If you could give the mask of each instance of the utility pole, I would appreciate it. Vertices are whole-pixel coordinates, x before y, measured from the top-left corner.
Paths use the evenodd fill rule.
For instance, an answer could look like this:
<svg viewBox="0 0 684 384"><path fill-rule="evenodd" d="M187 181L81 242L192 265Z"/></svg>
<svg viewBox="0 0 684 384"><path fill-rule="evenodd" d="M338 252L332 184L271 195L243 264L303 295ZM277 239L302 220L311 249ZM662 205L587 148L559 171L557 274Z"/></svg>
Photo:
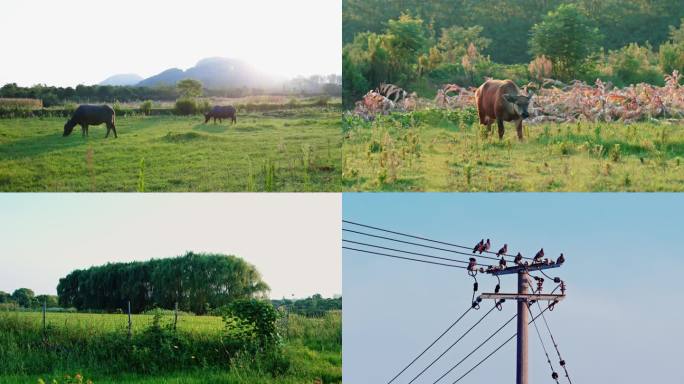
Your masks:
<svg viewBox="0 0 684 384"><path fill-rule="evenodd" d="M516 384L528 384L528 329L528 301L523 299L518 299L517 304L517 349L516 372ZM522 270L518 272L518 294L523 295L528 293L529 281L529 275L527 271Z"/></svg>
<svg viewBox="0 0 684 384"><path fill-rule="evenodd" d="M509 267L502 267L485 270L481 268L480 272L488 273L496 276L512 274L517 274L518 280L518 288L517 293L484 293L480 295L480 299L507 300L517 300L517 333L516 384L528 384L528 371L529 367L528 352L528 339L529 305L535 301L547 301L555 304L565 298L564 290L562 287L562 294L555 294L529 293L530 281L529 271L539 271L547 269L560 267L562 263L545 260L544 262L528 264L519 264Z"/></svg>

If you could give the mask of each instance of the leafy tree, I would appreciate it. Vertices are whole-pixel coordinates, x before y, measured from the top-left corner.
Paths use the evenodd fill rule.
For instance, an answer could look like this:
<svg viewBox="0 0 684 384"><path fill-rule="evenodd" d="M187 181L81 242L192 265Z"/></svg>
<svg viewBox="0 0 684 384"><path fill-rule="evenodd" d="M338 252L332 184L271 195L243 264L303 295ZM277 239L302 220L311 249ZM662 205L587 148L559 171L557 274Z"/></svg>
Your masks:
<svg viewBox="0 0 684 384"><path fill-rule="evenodd" d="M59 307L58 298L56 295L37 295L35 298L34 302L34 306L42 306L44 302L45 303L47 308L50 308Z"/></svg>
<svg viewBox="0 0 684 384"><path fill-rule="evenodd" d="M389 20L386 36L386 44L389 55L389 81L400 83L413 78L418 62L419 57L423 51L427 51L427 38L423 24L423 20L403 13L397 20Z"/></svg>
<svg viewBox="0 0 684 384"><path fill-rule="evenodd" d="M354 101L358 99L363 95L363 91L369 88L368 82L355 63L353 62L347 49L343 50L342 62L344 75L342 85L342 92L343 104L348 108L353 106Z"/></svg>
<svg viewBox="0 0 684 384"><path fill-rule="evenodd" d="M552 61L554 70L559 78L567 80L575 78L581 72L586 60L598 47L601 36L598 30L586 16L582 14L576 6L571 4L563 4L555 11L549 13L541 23L534 25L530 42L531 52L536 56L544 55Z"/></svg>
<svg viewBox="0 0 684 384"><path fill-rule="evenodd" d="M186 79L179 81L176 85L179 94L181 98L194 98L202 96L202 83L196 80L192 79Z"/></svg>
<svg viewBox="0 0 684 384"><path fill-rule="evenodd" d="M12 302L12 295L6 292L2 291L0 291L0 303L7 303Z"/></svg>
<svg viewBox="0 0 684 384"><path fill-rule="evenodd" d="M675 70L680 72L684 72L684 17L680 23L679 29L673 26L670 26L670 41L667 42L661 45L659 49L659 65L662 71L669 74Z"/></svg>
<svg viewBox="0 0 684 384"><path fill-rule="evenodd" d="M60 305L80 309L92 309L110 311L127 308L127 303L130 299L132 312L140 312L157 307L172 309L177 302L180 310L202 314L206 313L208 309L228 305L232 300L263 297L269 289L254 266L237 257L218 254L201 254L189 252L182 257L164 259L155 259L143 262L119 263L112 263L83 270L76 270L60 280L57 288Z"/></svg>
<svg viewBox="0 0 684 384"><path fill-rule="evenodd" d="M437 47L442 54L443 59L450 63L456 63L460 62L462 57L467 54L468 49L471 44L481 51L486 49L491 43L491 39L481 36L483 28L477 24L476 26L465 28L461 26L454 26L442 29L442 32Z"/></svg>
<svg viewBox="0 0 684 384"><path fill-rule="evenodd" d="M12 299L19 305L26 308L31 307L34 303L35 298L35 294L33 290L26 288L19 288L12 293Z"/></svg>

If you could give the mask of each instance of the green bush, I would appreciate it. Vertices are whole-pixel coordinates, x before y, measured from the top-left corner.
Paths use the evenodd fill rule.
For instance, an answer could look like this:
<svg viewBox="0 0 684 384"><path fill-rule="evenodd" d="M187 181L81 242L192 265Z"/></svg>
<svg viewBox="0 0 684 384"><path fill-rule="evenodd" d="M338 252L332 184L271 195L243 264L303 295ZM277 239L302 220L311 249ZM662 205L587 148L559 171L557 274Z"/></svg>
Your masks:
<svg viewBox="0 0 684 384"><path fill-rule="evenodd" d="M643 46L633 43L618 50L610 52L608 56L607 71L615 84L619 86L624 86L632 84L645 83L663 85L663 76L656 65L657 59L649 46Z"/></svg>
<svg viewBox="0 0 684 384"><path fill-rule="evenodd" d="M253 299L240 299L232 302L226 309L226 318L234 317L250 323L254 326L255 336L259 347L263 349L272 349L279 341L279 336L277 330L276 321L278 318L278 314L271 303L267 301L261 301Z"/></svg>
<svg viewBox="0 0 684 384"><path fill-rule="evenodd" d="M198 106L196 100L191 98L181 98L176 101L174 109L175 114L180 115L193 115L198 113Z"/></svg>
<svg viewBox="0 0 684 384"><path fill-rule="evenodd" d="M141 102L140 109L141 113L146 116L149 116L152 109L153 104L151 100L147 100L142 103Z"/></svg>

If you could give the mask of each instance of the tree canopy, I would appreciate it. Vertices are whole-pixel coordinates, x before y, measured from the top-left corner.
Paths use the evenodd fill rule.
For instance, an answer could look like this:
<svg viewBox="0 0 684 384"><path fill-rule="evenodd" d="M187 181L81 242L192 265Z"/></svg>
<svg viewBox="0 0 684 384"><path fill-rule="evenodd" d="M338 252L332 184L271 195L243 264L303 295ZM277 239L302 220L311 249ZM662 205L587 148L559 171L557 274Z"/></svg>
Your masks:
<svg viewBox="0 0 684 384"><path fill-rule="evenodd" d="M142 262L112 263L81 270L75 270L60 280L57 288L60 306L74 307L80 310L88 309L110 311L125 310L130 299L132 312L136 313L157 307L172 309L177 301L180 310L203 314L211 309L226 305L237 299L246 299L262 297L269 291L269 287L262 279L256 268L237 256L216 254L207 254L188 252L184 256L162 259L154 259Z"/></svg>

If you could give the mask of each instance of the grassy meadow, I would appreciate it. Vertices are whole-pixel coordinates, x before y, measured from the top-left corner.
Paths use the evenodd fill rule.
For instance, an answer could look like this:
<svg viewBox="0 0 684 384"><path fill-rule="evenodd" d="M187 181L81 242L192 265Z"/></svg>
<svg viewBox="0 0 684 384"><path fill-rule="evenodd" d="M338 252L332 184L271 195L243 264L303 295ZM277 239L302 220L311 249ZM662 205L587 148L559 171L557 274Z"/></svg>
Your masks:
<svg viewBox="0 0 684 384"><path fill-rule="evenodd" d="M283 356L273 362L239 355L228 361L217 358L223 342L221 336L225 332L222 318L213 316L179 316L175 342L167 343L167 339L145 336L153 323L153 315L132 315L133 343L127 340L127 316L122 314L47 313L47 329L44 337L41 314L37 312L0 312L0 383L36 383L40 379L49 384L55 379L59 382L72 382L75 375L81 375L84 383L90 380L95 384L124 382L137 383L201 383L216 382L257 383L314 383L318 379L322 383L341 383L341 312L333 311L320 318L310 318L292 314L286 321L280 321L279 332L282 336ZM161 321L162 327L167 328L172 321L172 316L166 314ZM147 343L142 346L136 344L140 337ZM72 381L64 378L71 375Z"/></svg>
<svg viewBox="0 0 684 384"><path fill-rule="evenodd" d="M492 126L493 133L488 136L477 122L473 110L449 111L433 109L429 110L380 116L370 123L349 115L344 116L343 177L344 188L351 191L684 191L684 125L680 122L657 120L630 124L581 122L575 123L524 125L524 142L518 142L514 125L507 123L505 137L501 142L496 134L496 125Z"/></svg>
<svg viewBox="0 0 684 384"><path fill-rule="evenodd" d="M80 126L68 137L62 137L63 125L67 119L56 117L0 119L0 191L332 191L341 189L341 163L340 112L338 108L311 107L290 110L238 113L236 126L224 120L222 124L210 122L205 125L203 116L117 116L116 124L119 138L106 138L104 125L90 127L88 138L81 138Z"/></svg>

